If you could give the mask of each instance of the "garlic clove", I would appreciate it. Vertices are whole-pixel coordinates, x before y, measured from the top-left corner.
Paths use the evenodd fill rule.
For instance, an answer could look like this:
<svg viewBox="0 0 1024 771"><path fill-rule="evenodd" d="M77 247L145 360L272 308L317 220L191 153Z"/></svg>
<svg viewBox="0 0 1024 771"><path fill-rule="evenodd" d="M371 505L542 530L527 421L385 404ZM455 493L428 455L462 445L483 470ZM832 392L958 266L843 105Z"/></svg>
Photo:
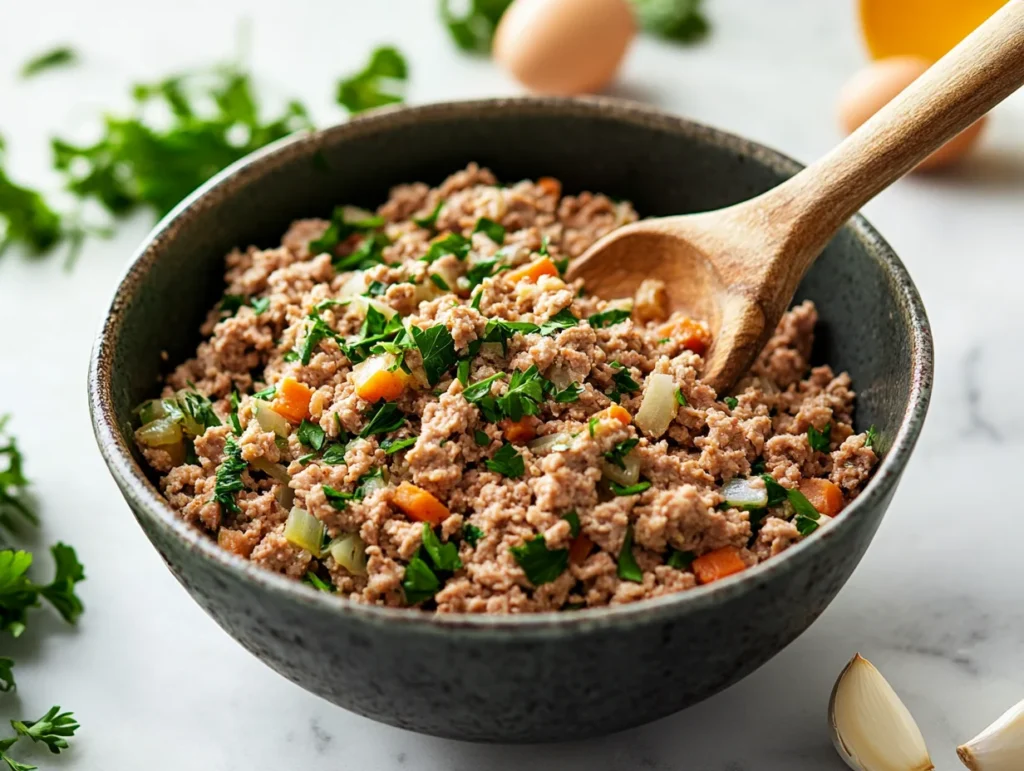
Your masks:
<svg viewBox="0 0 1024 771"><path fill-rule="evenodd" d="M1024 700L1010 709L972 740L957 748L957 754L966 767L974 771L1020 771L1024 766Z"/></svg>
<svg viewBox="0 0 1024 771"><path fill-rule="evenodd" d="M829 706L829 722L832 739L837 751L849 767L855 771L929 771L934 768L922 735L911 714L882 675L869 661L857 654L849 663L840 675L833 690Z"/></svg>

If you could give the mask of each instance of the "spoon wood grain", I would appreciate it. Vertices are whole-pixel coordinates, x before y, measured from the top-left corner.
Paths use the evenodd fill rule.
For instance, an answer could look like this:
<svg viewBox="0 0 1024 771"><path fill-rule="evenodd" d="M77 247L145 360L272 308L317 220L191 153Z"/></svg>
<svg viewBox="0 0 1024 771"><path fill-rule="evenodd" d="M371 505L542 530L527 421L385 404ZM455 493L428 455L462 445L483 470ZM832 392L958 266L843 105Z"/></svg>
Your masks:
<svg viewBox="0 0 1024 771"><path fill-rule="evenodd" d="M618 229L596 243L569 268L568 278L583 278L588 292L609 298L631 296L646 277L664 280L672 308L709 323L714 339L705 359L703 379L724 394L749 367L792 300L800 280L826 244L858 209L946 142L1024 84L1024 0L1012 0L827 155L777 187L754 199L717 211L645 220Z"/></svg>

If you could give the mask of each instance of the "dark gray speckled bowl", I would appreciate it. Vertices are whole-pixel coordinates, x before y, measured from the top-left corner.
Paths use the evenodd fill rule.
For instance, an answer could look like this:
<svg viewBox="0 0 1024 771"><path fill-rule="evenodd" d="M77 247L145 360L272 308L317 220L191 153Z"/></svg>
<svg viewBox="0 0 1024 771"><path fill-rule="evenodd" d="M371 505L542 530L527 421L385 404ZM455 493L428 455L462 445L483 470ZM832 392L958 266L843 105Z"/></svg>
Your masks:
<svg viewBox="0 0 1024 771"><path fill-rule="evenodd" d="M320 132L284 140L239 162L201 188L156 226L120 283L96 343L89 376L90 405L99 447L134 514L177 578L208 613L244 646L292 681L351 711L414 731L469 740L527 742L589 737L655 720L703 699L750 673L790 643L816 619L854 570L882 519L924 421L932 381L932 342L922 303L900 260L865 220L857 216L832 242L801 285L800 296L817 302L823 321L816 358L850 372L859 394L857 428L877 425L884 459L866 491L827 529L765 564L707 587L623 607L517 617L444 616L353 604L262 570L219 548L214 542L177 519L144 471L132 441L131 407L154 394L165 349L174 364L193 352L201 321L220 295L223 255L236 245L273 245L296 217L327 216L336 203L376 206L396 183L420 180L436 183L471 160L487 165L504 181L550 174L563 180L565 191L594 190L632 200L642 215L667 215L722 207L760 193L797 171L798 164L755 143L635 104L606 100L507 99L431 105L372 114Z"/></svg>

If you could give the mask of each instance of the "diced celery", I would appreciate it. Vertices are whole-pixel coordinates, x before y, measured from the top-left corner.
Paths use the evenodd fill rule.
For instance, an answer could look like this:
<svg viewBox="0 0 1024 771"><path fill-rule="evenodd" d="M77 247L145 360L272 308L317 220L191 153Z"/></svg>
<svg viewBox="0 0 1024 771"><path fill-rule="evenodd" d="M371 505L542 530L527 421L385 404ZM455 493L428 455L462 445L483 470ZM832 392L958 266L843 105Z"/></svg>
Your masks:
<svg viewBox="0 0 1024 771"><path fill-rule="evenodd" d="M257 399L253 399L253 408L255 416L261 428L265 431L271 431L283 438L287 438L291 432L291 425L288 420L275 411L270 403Z"/></svg>
<svg viewBox="0 0 1024 771"><path fill-rule="evenodd" d="M640 469L640 459L631 453L622 459L624 469L617 465L602 459L601 466L602 473L605 478L615 482L620 485L628 487L637 483L639 479Z"/></svg>
<svg viewBox="0 0 1024 771"><path fill-rule="evenodd" d="M762 508L768 504L768 493L764 482L758 478L751 478L747 479L735 478L725 483L721 491L726 503L731 506L739 507Z"/></svg>
<svg viewBox="0 0 1024 771"><path fill-rule="evenodd" d="M293 545L306 550L317 557L321 557L325 527L324 523L303 509L296 507L291 509L285 526L284 535L287 541Z"/></svg>
<svg viewBox="0 0 1024 771"><path fill-rule="evenodd" d="M182 429L178 422L169 417L162 417L145 424L134 433L138 442L149 447L165 447L170 445L181 444L183 439Z"/></svg>
<svg viewBox="0 0 1024 771"><path fill-rule="evenodd" d="M329 553L337 563L354 575L367 575L367 563L365 551L365 544L358 534L351 533L334 540L329 547Z"/></svg>

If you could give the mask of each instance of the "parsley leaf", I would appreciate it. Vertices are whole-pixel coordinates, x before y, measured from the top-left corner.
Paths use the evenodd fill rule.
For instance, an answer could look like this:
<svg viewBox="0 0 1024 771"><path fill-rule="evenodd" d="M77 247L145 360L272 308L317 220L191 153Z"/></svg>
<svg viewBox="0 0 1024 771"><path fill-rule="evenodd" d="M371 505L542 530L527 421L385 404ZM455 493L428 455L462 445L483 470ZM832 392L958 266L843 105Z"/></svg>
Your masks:
<svg viewBox="0 0 1024 771"><path fill-rule="evenodd" d="M495 454L492 458L485 461L485 466L490 470L510 478L520 478L525 472L525 464L523 459L512 444L504 444Z"/></svg>
<svg viewBox="0 0 1024 771"><path fill-rule="evenodd" d="M542 335L547 336L551 336L563 329L567 329L576 327L579 321L572 313L569 308L564 308L550 318L541 325L539 330Z"/></svg>
<svg viewBox="0 0 1024 771"><path fill-rule="evenodd" d="M313 239L308 243L308 248L311 254L333 253L337 246L355 233L371 234L385 224L384 218L374 216L352 220L348 219L348 210L344 207L339 206L334 208L330 223L319 238ZM335 266L336 272L339 267Z"/></svg>
<svg viewBox="0 0 1024 771"><path fill-rule="evenodd" d="M271 302L270 298L265 297L263 298L255 298L250 301L250 305L254 311L254 315L259 316L266 312L269 309Z"/></svg>
<svg viewBox="0 0 1024 771"><path fill-rule="evenodd" d="M570 532L572 537L575 538L579 534L581 525L578 514L575 510L572 510L566 514L561 518L570 523Z"/></svg>
<svg viewBox="0 0 1024 771"><path fill-rule="evenodd" d="M417 440L416 436L400 439L385 439L380 442L380 447L384 450L386 455L392 455L415 444Z"/></svg>
<svg viewBox="0 0 1024 771"><path fill-rule="evenodd" d="M496 318L488 319L484 329L483 342L496 342L502 345L503 353L507 353L507 342L517 333L526 334L540 332L540 326L529 322L512 322Z"/></svg>
<svg viewBox="0 0 1024 771"><path fill-rule="evenodd" d="M450 287L446 281L438 274L434 273L429 275L429 278L433 284L443 291L450 291Z"/></svg>
<svg viewBox="0 0 1024 771"><path fill-rule="evenodd" d="M585 392L585 387L579 383L573 382L563 390L554 392L553 398L556 403L570 403L578 401L579 397Z"/></svg>
<svg viewBox="0 0 1024 771"><path fill-rule="evenodd" d="M314 450L319 451L323 448L326 437L326 433L318 424L312 423L304 418L297 430L297 438L301 444Z"/></svg>
<svg viewBox="0 0 1024 771"><path fill-rule="evenodd" d="M568 549L549 550L542 535L538 535L519 546L513 546L509 549L531 584L537 586L554 581L564 572L568 565L569 553Z"/></svg>
<svg viewBox="0 0 1024 771"><path fill-rule="evenodd" d="M49 602L68 623L74 623L84 610L83 602L75 593L75 585L85 579L84 569L79 561L73 548L62 543L57 543L50 549L55 563L55 574L51 583L40 588L40 595Z"/></svg>
<svg viewBox="0 0 1024 771"><path fill-rule="evenodd" d="M338 490L329 485L324 484L322 487L325 497L332 507L340 511L346 509L348 502L357 498L357 494Z"/></svg>
<svg viewBox="0 0 1024 771"><path fill-rule="evenodd" d="M62 216L52 208L38 191L17 184L11 180L0 165L0 255L11 245L19 244L27 248L30 253L39 254L48 251L67 235ZM0 137L0 163L2 163L4 144Z"/></svg>
<svg viewBox="0 0 1024 771"><path fill-rule="evenodd" d="M453 572L461 568L462 564L458 554L457 546L452 542L442 543L428 522L424 522L422 530L422 541L423 547L438 570Z"/></svg>
<svg viewBox="0 0 1024 771"><path fill-rule="evenodd" d="M812 425L808 426L807 433L808 442L812 449L821 452L828 452L830 445L831 425L830 423L825 426L823 430L819 431Z"/></svg>
<svg viewBox="0 0 1024 771"><path fill-rule="evenodd" d="M603 453L605 459L610 463L622 469L625 469L624 459L640 441L636 438L631 438L623 441L614 446L610 451Z"/></svg>
<svg viewBox="0 0 1024 771"><path fill-rule="evenodd" d="M681 551L673 548L667 560L666 564L670 567L681 570L685 570L689 568L692 563L697 557L692 551Z"/></svg>
<svg viewBox="0 0 1024 771"><path fill-rule="evenodd" d="M642 29L664 38L683 43L694 43L704 38L709 30L709 24L701 9L702 0L632 0Z"/></svg>
<svg viewBox="0 0 1024 771"><path fill-rule="evenodd" d="M499 21L512 0L471 0L461 4L466 9L461 16L452 11L452 4L459 5L452 0L441 0L440 7L441 17L456 45L462 50L473 53L484 54L490 52L493 36Z"/></svg>
<svg viewBox="0 0 1024 771"><path fill-rule="evenodd" d="M0 459L6 458L6 468L0 469L0 526L12 531L16 530L15 515L33 525L39 524L38 517L31 506L26 494L29 483L23 472L23 457L13 436L5 434L4 427L7 421L7 416L0 416Z"/></svg>
<svg viewBox="0 0 1024 771"><path fill-rule="evenodd" d="M769 474L763 473L761 477L765 484L767 493L767 507L777 506L787 499L787 490L781 485Z"/></svg>
<svg viewBox="0 0 1024 771"><path fill-rule="evenodd" d="M490 437L483 431L479 430L475 430L474 434L474 438L475 442L478 446L485 447L490 446L491 441Z"/></svg>
<svg viewBox="0 0 1024 771"><path fill-rule="evenodd" d="M475 233L483 233L492 241L500 246L505 243L506 229L501 225L486 217L479 217L472 232Z"/></svg>
<svg viewBox="0 0 1024 771"><path fill-rule="evenodd" d="M620 579L626 580L637 583L643 583L643 574L635 559L632 549L633 541L633 528L630 524L627 528L623 543L618 557L617 574Z"/></svg>
<svg viewBox="0 0 1024 771"><path fill-rule="evenodd" d="M540 410L540 405L544 397L544 385L546 381L540 376L536 365L532 365L525 371L518 370L513 373L506 393L498 398L497 403L506 417L513 421L519 421L525 416L537 415Z"/></svg>
<svg viewBox="0 0 1024 771"><path fill-rule="evenodd" d="M735 409L738 405L738 401L735 397L727 396L723 400L726 406L731 410Z"/></svg>
<svg viewBox="0 0 1024 771"><path fill-rule="evenodd" d="M231 411L229 415L229 419L233 433L237 436L242 435L242 429L239 418L238 412L240 401L237 391L232 390L228 396L231 407Z"/></svg>
<svg viewBox="0 0 1024 771"><path fill-rule="evenodd" d="M685 396L679 387L676 387L674 394L677 404L684 407L688 405L688 402Z"/></svg>
<svg viewBox="0 0 1024 771"><path fill-rule="evenodd" d="M78 60L77 54L70 46L60 46L33 57L22 66L20 74L23 79L29 78L48 70L75 65Z"/></svg>
<svg viewBox="0 0 1024 771"><path fill-rule="evenodd" d="M429 264L446 255L451 254L461 261L465 260L471 247L470 240L457 233L450 232L442 237L433 241L424 256L419 259Z"/></svg>
<svg viewBox="0 0 1024 771"><path fill-rule="evenodd" d="M819 525L820 514L802 493L796 489L788 489L786 492L788 501L795 511L794 524L801 535L805 536L815 531Z"/></svg>
<svg viewBox="0 0 1024 771"><path fill-rule="evenodd" d="M190 387L187 391L179 392L177 401L185 419L186 428L191 430L197 436L210 427L220 426L221 422L213 409L211 402L207 397Z"/></svg>
<svg viewBox="0 0 1024 771"><path fill-rule="evenodd" d="M631 315L631 311L622 309L610 309L605 311L594 314L588 317L588 322L592 328L597 329L605 328L629 319Z"/></svg>
<svg viewBox="0 0 1024 771"><path fill-rule="evenodd" d="M16 689L16 684L13 672L14 663L13 659L6 657L0 657L0 692L9 692Z"/></svg>
<svg viewBox="0 0 1024 771"><path fill-rule="evenodd" d="M640 384L633 379L629 373L628 369L618 361L611 361L610 365L616 370L612 377L613 383L613 387L605 394L615 402L619 401L623 393L631 393L636 391L640 388Z"/></svg>
<svg viewBox="0 0 1024 771"><path fill-rule="evenodd" d="M591 438L595 438L595 428L599 422L599 418L595 417L591 417L588 422L588 431Z"/></svg>
<svg viewBox="0 0 1024 771"><path fill-rule="evenodd" d="M406 417L395 403L383 401L378 402L376 411L362 431L359 436L365 438L377 434L386 434L397 430L406 425Z"/></svg>
<svg viewBox="0 0 1024 771"><path fill-rule="evenodd" d="M462 530L462 539L474 547L485 534L483 530L476 526L471 524L464 524Z"/></svg>
<svg viewBox="0 0 1024 771"><path fill-rule="evenodd" d="M326 582L318 576L313 571L307 571L303 579L303 583L305 583L324 593L332 593L336 590L333 585Z"/></svg>
<svg viewBox="0 0 1024 771"><path fill-rule="evenodd" d="M42 717L35 721L11 721L11 725L19 735L26 737L37 743L42 743L49 749L51 753L58 754L63 750L68 748L67 738L71 737L80 726L71 712L60 713L60 707L54 706Z"/></svg>
<svg viewBox="0 0 1024 771"><path fill-rule="evenodd" d="M650 481L644 480L630 486L623 486L613 481L608 480L612 492L617 496L626 496L639 494L650 488L652 483Z"/></svg>
<svg viewBox="0 0 1024 771"><path fill-rule="evenodd" d="M455 364L456 358L454 341L450 332L444 324L438 324L425 330L412 326L411 331L417 347L422 355L423 365L430 386L436 385L448 369Z"/></svg>
<svg viewBox="0 0 1024 771"><path fill-rule="evenodd" d="M239 513L240 509L235 499L235 494L245 488L242 478L242 474L246 468L246 463L241 458L241 450L235 441L233 437L228 437L225 443L223 459L216 472L216 481L212 500L220 505L225 512Z"/></svg>
<svg viewBox="0 0 1024 771"><path fill-rule="evenodd" d="M873 448L878 440L878 433L875 426L871 425L866 432L864 447L869 448Z"/></svg>
<svg viewBox="0 0 1024 771"><path fill-rule="evenodd" d="M224 294L220 302L218 308L223 316L230 316L236 313L245 303L245 296L238 294Z"/></svg>
<svg viewBox="0 0 1024 771"><path fill-rule="evenodd" d="M406 567L402 584L407 604L414 605L433 597L442 584L426 562L417 555L412 558Z"/></svg>
<svg viewBox="0 0 1024 771"><path fill-rule="evenodd" d="M444 205L444 200L439 200L430 214L422 218L413 217L412 220L417 226L426 229L432 229L436 226L436 222L439 214Z"/></svg>
<svg viewBox="0 0 1024 771"><path fill-rule="evenodd" d="M499 256L493 258L479 259L471 265L467 271L466 276L471 289L475 288L486 279L495 275L502 270L508 269L505 267L499 267L503 261Z"/></svg>
<svg viewBox="0 0 1024 771"><path fill-rule="evenodd" d="M374 50L368 63L359 73L340 80L337 87L336 101L352 113L391 104L402 102L404 98L401 94L391 93L387 89L394 85L408 80L408 67L404 57L395 47L383 46Z"/></svg>

